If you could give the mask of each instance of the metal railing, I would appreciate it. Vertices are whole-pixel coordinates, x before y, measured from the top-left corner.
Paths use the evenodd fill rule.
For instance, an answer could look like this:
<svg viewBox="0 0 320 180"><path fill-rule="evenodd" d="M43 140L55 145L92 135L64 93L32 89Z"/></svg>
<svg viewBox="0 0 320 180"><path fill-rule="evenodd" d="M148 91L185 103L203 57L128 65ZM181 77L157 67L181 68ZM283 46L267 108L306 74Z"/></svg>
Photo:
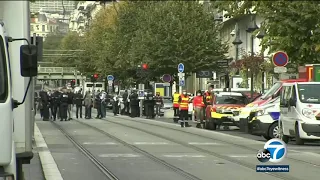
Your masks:
<svg viewBox="0 0 320 180"><path fill-rule="evenodd" d="M38 67L38 71L39 75L41 73L46 74L53 73L57 74L60 73L71 74L75 73L76 68L74 67Z"/></svg>

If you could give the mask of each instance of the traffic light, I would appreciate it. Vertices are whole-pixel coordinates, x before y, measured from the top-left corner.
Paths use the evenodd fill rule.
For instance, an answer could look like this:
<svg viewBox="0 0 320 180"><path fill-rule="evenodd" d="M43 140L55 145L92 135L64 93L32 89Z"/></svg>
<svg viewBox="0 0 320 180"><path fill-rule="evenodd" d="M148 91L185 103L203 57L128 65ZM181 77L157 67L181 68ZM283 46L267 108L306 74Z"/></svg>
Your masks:
<svg viewBox="0 0 320 180"><path fill-rule="evenodd" d="M142 68L145 70L149 69L148 68L148 65L146 64L142 64Z"/></svg>
<svg viewBox="0 0 320 180"><path fill-rule="evenodd" d="M96 82L99 77L99 75L98 74L94 74L92 75L91 76L91 82Z"/></svg>

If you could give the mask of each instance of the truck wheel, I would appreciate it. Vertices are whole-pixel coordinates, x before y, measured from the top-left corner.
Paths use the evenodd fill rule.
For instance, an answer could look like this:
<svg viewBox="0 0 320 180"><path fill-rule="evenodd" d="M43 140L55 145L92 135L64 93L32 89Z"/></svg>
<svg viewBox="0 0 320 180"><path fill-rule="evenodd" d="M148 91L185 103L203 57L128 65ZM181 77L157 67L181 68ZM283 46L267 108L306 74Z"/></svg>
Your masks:
<svg viewBox="0 0 320 180"><path fill-rule="evenodd" d="M299 131L299 127L297 123L295 126L295 140L297 145L303 145L304 144L304 140L300 138Z"/></svg>
<svg viewBox="0 0 320 180"><path fill-rule="evenodd" d="M271 138L269 139L276 138L280 138L280 130L278 124L278 122L274 123L270 126L268 132L268 136Z"/></svg>

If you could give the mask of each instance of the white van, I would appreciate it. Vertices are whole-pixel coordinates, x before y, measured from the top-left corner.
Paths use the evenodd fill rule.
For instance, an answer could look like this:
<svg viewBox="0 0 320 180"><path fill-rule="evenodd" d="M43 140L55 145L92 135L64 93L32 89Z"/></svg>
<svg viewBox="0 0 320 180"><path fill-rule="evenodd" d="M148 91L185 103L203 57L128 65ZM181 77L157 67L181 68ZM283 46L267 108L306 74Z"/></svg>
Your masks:
<svg viewBox="0 0 320 180"><path fill-rule="evenodd" d="M297 83L283 84L283 88L280 95L280 124L282 128L282 137L283 141L287 143L291 138L295 138L296 144L301 145L307 140L320 140L320 82L299 82Z"/></svg>

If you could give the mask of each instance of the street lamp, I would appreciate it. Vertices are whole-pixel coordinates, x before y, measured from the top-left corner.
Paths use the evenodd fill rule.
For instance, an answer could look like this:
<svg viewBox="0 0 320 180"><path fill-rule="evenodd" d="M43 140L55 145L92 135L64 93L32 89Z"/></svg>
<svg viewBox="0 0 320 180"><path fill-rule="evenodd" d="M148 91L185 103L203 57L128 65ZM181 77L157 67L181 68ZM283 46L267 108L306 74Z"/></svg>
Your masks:
<svg viewBox="0 0 320 180"><path fill-rule="evenodd" d="M236 36L233 42L232 43L234 46L235 44L236 50L235 62L233 63L237 63L239 55L239 45L241 45L243 43L240 38L240 30L238 24L239 23L236 23L235 28L231 33L232 34L233 34L235 30L235 34ZM239 70L238 69L236 74L238 75L239 74Z"/></svg>
<svg viewBox="0 0 320 180"><path fill-rule="evenodd" d="M260 28L256 25L256 24L254 16L252 14L251 19L251 21L249 25L247 30L245 30L249 33L251 33L251 60L255 59L254 58L254 35L252 33L256 30ZM251 98L253 98L253 82L254 84L253 79L254 77L252 69L251 70L250 82L251 86Z"/></svg>
<svg viewBox="0 0 320 180"><path fill-rule="evenodd" d="M260 30L258 35L256 37L259 39L263 39L265 35L266 34L264 29L263 29L261 30ZM262 81L261 88L261 92L264 93L264 73L266 72L262 71ZM264 50L260 53L262 53L262 58L264 62Z"/></svg>

